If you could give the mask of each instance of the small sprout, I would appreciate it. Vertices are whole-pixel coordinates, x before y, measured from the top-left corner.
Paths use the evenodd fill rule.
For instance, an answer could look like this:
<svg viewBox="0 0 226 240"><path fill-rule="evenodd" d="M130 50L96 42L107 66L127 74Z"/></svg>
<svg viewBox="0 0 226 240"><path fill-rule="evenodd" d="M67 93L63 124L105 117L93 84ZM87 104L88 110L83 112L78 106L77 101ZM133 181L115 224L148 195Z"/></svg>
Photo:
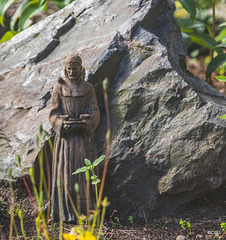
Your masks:
<svg viewBox="0 0 226 240"><path fill-rule="evenodd" d="M120 222L119 218L117 217L113 218L117 221L112 223L114 224L114 227L123 227L121 223Z"/></svg>
<svg viewBox="0 0 226 240"><path fill-rule="evenodd" d="M89 181L90 179L89 171L88 168L85 172L86 181Z"/></svg>
<svg viewBox="0 0 226 240"><path fill-rule="evenodd" d="M36 223L37 227L40 227L40 219L39 215L36 219Z"/></svg>
<svg viewBox="0 0 226 240"><path fill-rule="evenodd" d="M101 163L105 158L105 155L103 155L97 159L93 162L93 166L95 167Z"/></svg>
<svg viewBox="0 0 226 240"><path fill-rule="evenodd" d="M17 155L17 160L19 167L21 164L21 159L20 155Z"/></svg>
<svg viewBox="0 0 226 240"><path fill-rule="evenodd" d="M104 92L108 90L108 85L109 83L108 78L105 78L102 83L102 85Z"/></svg>
<svg viewBox="0 0 226 240"><path fill-rule="evenodd" d="M44 129L45 136L49 137L51 135L45 130Z"/></svg>
<svg viewBox="0 0 226 240"><path fill-rule="evenodd" d="M32 166L29 170L30 177L33 178L33 169Z"/></svg>
<svg viewBox="0 0 226 240"><path fill-rule="evenodd" d="M220 225L222 230L224 233L225 235L226 231L226 223L221 223Z"/></svg>
<svg viewBox="0 0 226 240"><path fill-rule="evenodd" d="M226 119L226 115L222 115L222 116L217 117L221 119Z"/></svg>
<svg viewBox="0 0 226 240"><path fill-rule="evenodd" d="M78 221L79 219L79 225L82 225L85 221L87 224L87 217L84 215L80 215Z"/></svg>
<svg viewBox="0 0 226 240"><path fill-rule="evenodd" d="M61 187L61 181L62 180L58 179L57 184L58 187Z"/></svg>
<svg viewBox="0 0 226 240"><path fill-rule="evenodd" d="M111 134L111 132L108 128L106 135L106 140L107 144L110 144Z"/></svg>
<svg viewBox="0 0 226 240"><path fill-rule="evenodd" d="M39 126L39 132L41 135L43 131L43 127L41 123Z"/></svg>
<svg viewBox="0 0 226 240"><path fill-rule="evenodd" d="M92 184L94 185L99 183L100 182L102 181L98 178L94 178L96 179L92 180Z"/></svg>
<svg viewBox="0 0 226 240"><path fill-rule="evenodd" d="M36 133L35 138L35 140L38 145L39 142L39 137Z"/></svg>
<svg viewBox="0 0 226 240"><path fill-rule="evenodd" d="M8 171L8 176L11 177L12 175L12 168L9 168Z"/></svg>
<svg viewBox="0 0 226 240"><path fill-rule="evenodd" d="M108 198L106 196L102 202L103 209L104 208L105 208L109 205Z"/></svg>
<svg viewBox="0 0 226 240"><path fill-rule="evenodd" d="M18 212L18 215L20 219L23 219L23 213L21 208Z"/></svg>
<svg viewBox="0 0 226 240"><path fill-rule="evenodd" d="M133 217L131 216L129 216L129 220L132 225L133 223Z"/></svg>
<svg viewBox="0 0 226 240"><path fill-rule="evenodd" d="M40 193L40 201L43 202L44 198L44 192L42 190Z"/></svg>
<svg viewBox="0 0 226 240"><path fill-rule="evenodd" d="M180 219L179 225L180 224L182 229L185 231L187 228L190 232L191 234L191 223L188 221Z"/></svg>
<svg viewBox="0 0 226 240"><path fill-rule="evenodd" d="M84 159L86 165L88 166L86 167L91 167L92 164L90 160L86 158L85 157L85 161Z"/></svg>
<svg viewBox="0 0 226 240"><path fill-rule="evenodd" d="M77 183L75 183L74 187L76 192L78 193L79 191L79 184Z"/></svg>

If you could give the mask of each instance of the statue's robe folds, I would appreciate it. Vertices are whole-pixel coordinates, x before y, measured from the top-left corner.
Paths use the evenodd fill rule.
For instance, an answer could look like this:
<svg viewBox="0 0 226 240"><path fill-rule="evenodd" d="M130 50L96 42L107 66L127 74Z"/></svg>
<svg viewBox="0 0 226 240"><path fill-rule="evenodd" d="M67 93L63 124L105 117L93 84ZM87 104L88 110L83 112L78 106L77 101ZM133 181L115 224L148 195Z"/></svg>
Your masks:
<svg viewBox="0 0 226 240"><path fill-rule="evenodd" d="M63 221L68 222L72 222L76 221L76 217L69 199L68 194L69 193L76 207L76 193L74 188L75 182L79 183L80 190L81 208L84 208L86 200L86 194L85 187L86 183L84 173L80 173L75 175L72 175L77 169L84 166L84 158L88 158L92 162L96 159L96 152L93 133L99 122L100 115L94 87L90 83L86 82L81 79L77 82L73 84L68 80L64 80L60 78L57 85L53 88L51 99L51 104L52 104L49 117L52 127L56 134L54 145L54 153L52 169L52 189L51 194L52 216L54 221L59 221L59 202L57 184L58 180L61 179L61 195L62 199ZM66 134L64 132L62 115L67 115L71 118L78 119L81 114L90 114L90 118L86 122L87 131L84 133L80 133L70 132Z"/></svg>

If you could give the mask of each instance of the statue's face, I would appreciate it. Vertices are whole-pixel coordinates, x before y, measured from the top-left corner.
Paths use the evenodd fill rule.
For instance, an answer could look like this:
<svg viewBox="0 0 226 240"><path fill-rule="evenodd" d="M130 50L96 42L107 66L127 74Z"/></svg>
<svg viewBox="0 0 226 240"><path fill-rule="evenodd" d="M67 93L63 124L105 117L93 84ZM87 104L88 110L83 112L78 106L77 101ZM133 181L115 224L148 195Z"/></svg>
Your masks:
<svg viewBox="0 0 226 240"><path fill-rule="evenodd" d="M81 72L82 68L81 65L66 65L66 70L68 78L71 81L75 81L79 80L80 76L81 76Z"/></svg>

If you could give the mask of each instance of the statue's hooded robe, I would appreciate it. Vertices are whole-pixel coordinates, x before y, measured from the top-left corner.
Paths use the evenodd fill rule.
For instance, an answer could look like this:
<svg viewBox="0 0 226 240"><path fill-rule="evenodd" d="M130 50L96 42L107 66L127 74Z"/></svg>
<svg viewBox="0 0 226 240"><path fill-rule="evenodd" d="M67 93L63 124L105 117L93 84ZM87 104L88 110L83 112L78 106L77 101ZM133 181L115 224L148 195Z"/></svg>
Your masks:
<svg viewBox="0 0 226 240"><path fill-rule="evenodd" d="M83 67L81 78L73 84L68 79L64 80L60 78L57 85L53 89L51 99L52 104L49 117L52 127L56 134L54 145L54 152L52 174L52 190L51 195L52 215L53 221L59 221L59 203L57 185L57 181L60 179L62 183L61 189L63 217L63 221L68 222L75 222L76 217L70 202L67 191L71 196L76 207L76 193L74 187L75 183L79 182L80 191L81 207L83 210L86 197L85 185L86 183L84 173L72 175L77 169L84 166L84 158L88 158L92 163L96 157L96 153L94 141L93 132L96 128L99 122L100 115L95 92L93 85L85 81L84 82L85 71ZM68 115L69 118L78 119L81 114L89 114L90 118L86 122L86 132L68 132L66 135L63 126L63 120L62 115Z"/></svg>

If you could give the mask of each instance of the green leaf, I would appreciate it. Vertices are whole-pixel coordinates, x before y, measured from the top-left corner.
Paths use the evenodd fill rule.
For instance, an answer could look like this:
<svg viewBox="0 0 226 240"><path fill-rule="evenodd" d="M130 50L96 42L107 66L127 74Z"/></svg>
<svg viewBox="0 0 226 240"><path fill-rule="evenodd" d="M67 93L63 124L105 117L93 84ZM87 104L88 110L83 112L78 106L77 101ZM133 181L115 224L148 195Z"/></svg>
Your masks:
<svg viewBox="0 0 226 240"><path fill-rule="evenodd" d="M102 181L98 178L96 180L95 178L92 182L93 185L97 184Z"/></svg>
<svg viewBox="0 0 226 240"><path fill-rule="evenodd" d="M194 0L179 0L179 1L186 10L190 13L192 17L195 17L196 15L196 8Z"/></svg>
<svg viewBox="0 0 226 240"><path fill-rule="evenodd" d="M95 175L93 176L91 176L92 181L93 180L97 178L97 176Z"/></svg>
<svg viewBox="0 0 226 240"><path fill-rule="evenodd" d="M0 40L0 44L1 43L5 42L9 40L17 34L17 32L7 31L4 35Z"/></svg>
<svg viewBox="0 0 226 240"><path fill-rule="evenodd" d="M226 115L223 115L217 118L223 119L226 119Z"/></svg>
<svg viewBox="0 0 226 240"><path fill-rule="evenodd" d="M0 23L4 28L5 24L4 26L4 20L2 16L0 16Z"/></svg>
<svg viewBox="0 0 226 240"><path fill-rule="evenodd" d="M226 76L216 76L216 79L223 82L226 82Z"/></svg>
<svg viewBox="0 0 226 240"><path fill-rule="evenodd" d="M86 158L84 160L86 165L88 166L86 167L90 167L92 164L90 160Z"/></svg>
<svg viewBox="0 0 226 240"><path fill-rule="evenodd" d="M185 44L187 48L190 46L191 46L191 39L189 35L184 32L182 32L182 37Z"/></svg>
<svg viewBox="0 0 226 240"><path fill-rule="evenodd" d="M30 2L22 12L21 15L19 22L19 30L23 30L31 24L31 20L29 20L33 15L38 13L44 9L45 5L39 6L39 2L36 0L34 0ZM29 24L26 22L29 21Z"/></svg>
<svg viewBox="0 0 226 240"><path fill-rule="evenodd" d="M57 0L59 1L55 0L53 2L55 3L58 8L63 9L66 5L64 2L64 1Z"/></svg>
<svg viewBox="0 0 226 240"><path fill-rule="evenodd" d="M93 166L95 167L96 166L100 164L98 163L100 163L105 159L105 155L103 155L97 159L93 162Z"/></svg>
<svg viewBox="0 0 226 240"><path fill-rule="evenodd" d="M199 52L200 54L199 49L195 49L195 50L190 53L190 54L192 58L196 58L199 54Z"/></svg>
<svg viewBox="0 0 226 240"><path fill-rule="evenodd" d="M226 22L223 23L218 26L222 27L226 26Z"/></svg>
<svg viewBox="0 0 226 240"><path fill-rule="evenodd" d="M196 19L194 22L191 18L186 18L184 19L177 19L177 21L180 27L183 31L186 29L196 29L196 31L198 27L199 28L205 29L205 23L201 21Z"/></svg>
<svg viewBox="0 0 226 240"><path fill-rule="evenodd" d="M226 33L226 28L223 28L215 38L216 41L219 42L223 42L224 37L225 39Z"/></svg>
<svg viewBox="0 0 226 240"><path fill-rule="evenodd" d="M1 19L1 23L3 26L2 22L3 23L5 13L10 6L15 2L18 0L1 0L0 3L0 14L2 21Z"/></svg>
<svg viewBox="0 0 226 240"><path fill-rule="evenodd" d="M205 25L207 29L210 36L212 36L212 26L210 26L206 24L207 25Z"/></svg>
<svg viewBox="0 0 226 240"><path fill-rule="evenodd" d="M48 0L40 0L40 4L39 2L40 6L42 6L50 1Z"/></svg>
<svg viewBox="0 0 226 240"><path fill-rule="evenodd" d="M226 48L226 43L221 43L223 44L219 44L214 47L214 49L217 48L221 47Z"/></svg>
<svg viewBox="0 0 226 240"><path fill-rule="evenodd" d="M11 31L14 31L14 27L18 19L21 15L23 11L26 7L28 4L29 6L30 0L24 0L17 9L13 16L11 17L10 22L10 27Z"/></svg>
<svg viewBox="0 0 226 240"><path fill-rule="evenodd" d="M83 172L85 172L88 168L85 166L81 168L79 168L73 173L72 174L72 175L77 174Z"/></svg>
<svg viewBox="0 0 226 240"><path fill-rule="evenodd" d="M214 50L214 47L218 45L218 44L212 37L207 34L203 33L188 33L191 37L192 42L194 42L200 45L208 48L212 50L213 48ZM223 49L219 47L220 48L216 48L216 52L219 54L222 54L223 53Z"/></svg>
<svg viewBox="0 0 226 240"><path fill-rule="evenodd" d="M206 72L206 79L208 79L208 78L213 71L214 71L219 67L226 62L226 53L222 53L224 54L219 54L219 55L212 59L212 61L208 64Z"/></svg>

